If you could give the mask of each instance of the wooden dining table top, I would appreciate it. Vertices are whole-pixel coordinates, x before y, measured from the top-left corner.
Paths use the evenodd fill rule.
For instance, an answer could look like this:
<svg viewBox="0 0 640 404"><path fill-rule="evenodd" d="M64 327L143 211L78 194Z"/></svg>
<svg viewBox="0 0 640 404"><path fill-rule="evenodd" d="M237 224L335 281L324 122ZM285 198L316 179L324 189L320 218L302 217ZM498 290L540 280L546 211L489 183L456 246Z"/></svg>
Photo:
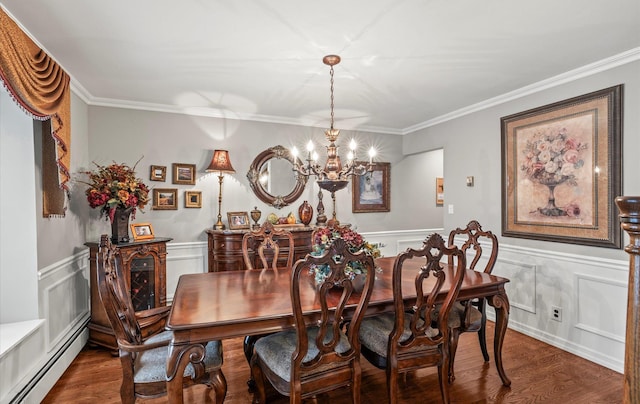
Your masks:
<svg viewBox="0 0 640 404"><path fill-rule="evenodd" d="M291 268L280 268L277 274L267 270L263 275L260 270L231 271L182 275L179 280L166 328L174 331L213 327L220 328L220 338L229 338L246 335L253 331L246 328L247 324L278 319L282 320L276 328L286 328L287 323L293 327L293 317L290 296L290 282ZM368 309L368 315L393 310L392 273L395 256L376 259L377 268L375 275L376 279ZM458 299L463 300L467 297L490 296L505 292L503 288L508 279L467 269ZM403 288L405 300L415 299L415 289L413 285L416 273L425 260L414 259L405 261L403 272ZM303 311L310 313L319 309L319 303L311 275L309 275L309 282L301 286L301 299ZM449 288L448 280L442 288L441 294L443 298ZM445 264L444 268L449 280L452 268ZM353 304L356 304L357 296L353 296ZM264 332L256 328L255 333ZM228 327L238 328L236 332ZM340 292L336 291L336 300Z"/></svg>

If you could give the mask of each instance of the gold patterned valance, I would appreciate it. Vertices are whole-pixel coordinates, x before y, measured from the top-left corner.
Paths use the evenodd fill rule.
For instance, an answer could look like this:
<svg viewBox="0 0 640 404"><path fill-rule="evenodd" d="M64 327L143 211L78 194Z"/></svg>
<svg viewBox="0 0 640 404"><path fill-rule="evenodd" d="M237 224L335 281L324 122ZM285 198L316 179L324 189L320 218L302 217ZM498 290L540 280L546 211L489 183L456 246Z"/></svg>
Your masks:
<svg viewBox="0 0 640 404"><path fill-rule="evenodd" d="M70 79L64 70L49 56L32 41L0 7L0 78L9 92L20 107L35 119L40 120L51 119L51 134L56 143L56 161L58 169L58 181L61 188L68 190L67 183L70 177L69 171L70 165Z"/></svg>

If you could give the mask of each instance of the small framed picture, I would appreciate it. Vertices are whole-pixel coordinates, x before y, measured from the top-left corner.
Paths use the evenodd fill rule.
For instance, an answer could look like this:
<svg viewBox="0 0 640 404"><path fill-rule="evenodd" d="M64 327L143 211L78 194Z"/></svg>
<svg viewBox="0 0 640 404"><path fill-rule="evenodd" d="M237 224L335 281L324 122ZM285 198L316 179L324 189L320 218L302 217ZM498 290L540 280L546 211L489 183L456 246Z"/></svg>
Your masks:
<svg viewBox="0 0 640 404"><path fill-rule="evenodd" d="M150 168L150 180L153 181L160 181L164 182L166 179L166 166L151 165Z"/></svg>
<svg viewBox="0 0 640 404"><path fill-rule="evenodd" d="M152 226L150 223L131 223L130 226L134 241L146 240L154 238L154 234Z"/></svg>
<svg viewBox="0 0 640 404"><path fill-rule="evenodd" d="M444 203L444 191L443 178L437 176L436 181L436 205L443 205Z"/></svg>
<svg viewBox="0 0 640 404"><path fill-rule="evenodd" d="M153 188L153 201L152 210L177 210L177 189L174 188L170 189Z"/></svg>
<svg viewBox="0 0 640 404"><path fill-rule="evenodd" d="M188 208L201 208L201 191L185 191L185 207Z"/></svg>
<svg viewBox="0 0 640 404"><path fill-rule="evenodd" d="M233 230L238 229L250 229L250 224L248 212L227 212L228 219L229 229Z"/></svg>
<svg viewBox="0 0 640 404"><path fill-rule="evenodd" d="M195 185L195 164L189 164L173 163L172 168L173 174L172 183L174 184Z"/></svg>

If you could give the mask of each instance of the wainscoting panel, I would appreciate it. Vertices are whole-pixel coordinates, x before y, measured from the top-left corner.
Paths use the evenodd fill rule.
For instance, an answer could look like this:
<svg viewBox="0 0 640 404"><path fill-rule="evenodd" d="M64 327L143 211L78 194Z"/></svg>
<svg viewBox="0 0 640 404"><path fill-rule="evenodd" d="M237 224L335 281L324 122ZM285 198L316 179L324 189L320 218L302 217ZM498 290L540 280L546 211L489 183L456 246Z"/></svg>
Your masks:
<svg viewBox="0 0 640 404"><path fill-rule="evenodd" d="M537 266L520 261L508 259L501 259L499 255L495 266L500 266L500 275L511 280L505 285L505 289L509 297L511 307L523 310L536 315L536 278ZM497 275L496 271L492 272Z"/></svg>
<svg viewBox="0 0 640 404"><path fill-rule="evenodd" d="M42 306L47 322L46 333L47 351L59 344L75 325L86 319L90 309L89 285L87 259L76 262L81 265L74 265L67 268L61 268L57 273L60 277L50 276L47 280L57 279L42 289Z"/></svg>
<svg viewBox="0 0 640 404"><path fill-rule="evenodd" d="M581 255L577 255L501 244L497 261L493 274L511 279L505 286L511 305L508 327L614 370L622 373L624 361L624 340L626 316L626 297L628 262ZM560 319L553 319L552 310L559 307L561 314ZM490 307L488 314L489 319L495 320L495 312Z"/></svg>
<svg viewBox="0 0 640 404"><path fill-rule="evenodd" d="M575 327L624 344L625 340L626 322L627 284L609 279L581 274L576 274L575 278L576 290L576 322Z"/></svg>
<svg viewBox="0 0 640 404"><path fill-rule="evenodd" d="M176 243L171 242L167 244L167 263L166 268L167 272L166 276L167 286L167 304L170 304L173 300L179 277L184 274L203 273L207 272L207 268L208 247L206 242Z"/></svg>

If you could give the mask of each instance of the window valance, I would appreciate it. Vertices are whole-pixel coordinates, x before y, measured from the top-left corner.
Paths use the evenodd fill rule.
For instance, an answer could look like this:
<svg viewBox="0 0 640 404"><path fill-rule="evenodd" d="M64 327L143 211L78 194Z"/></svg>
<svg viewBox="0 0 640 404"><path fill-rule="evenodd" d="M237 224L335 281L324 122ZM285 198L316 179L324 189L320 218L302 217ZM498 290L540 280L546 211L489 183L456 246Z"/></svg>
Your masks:
<svg viewBox="0 0 640 404"><path fill-rule="evenodd" d="M35 120L46 120L51 119L51 134L56 144L56 160L58 171L58 184L63 189L68 190L67 182L70 178L70 142L71 138L70 121L70 79L66 72L49 56L32 41L0 7L0 78L11 95L18 105Z"/></svg>

